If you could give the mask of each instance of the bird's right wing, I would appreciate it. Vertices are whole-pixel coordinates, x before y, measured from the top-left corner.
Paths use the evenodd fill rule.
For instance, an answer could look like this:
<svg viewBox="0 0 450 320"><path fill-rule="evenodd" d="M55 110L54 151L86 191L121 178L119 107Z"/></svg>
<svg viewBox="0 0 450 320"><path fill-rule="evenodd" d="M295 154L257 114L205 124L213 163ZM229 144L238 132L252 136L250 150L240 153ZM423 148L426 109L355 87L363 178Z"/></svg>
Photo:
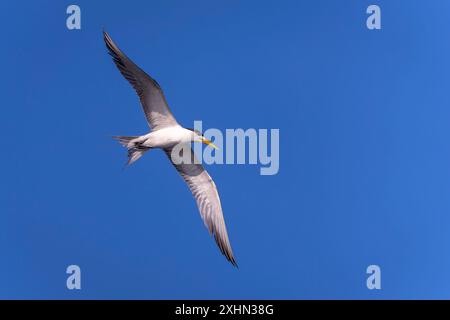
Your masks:
<svg viewBox="0 0 450 320"><path fill-rule="evenodd" d="M142 70L121 51L106 32L103 32L105 43L112 58L117 67L122 74L131 84L139 96L145 115L150 126L154 130L158 130L165 127L169 127L177 124L177 123L170 110L161 88L158 83Z"/></svg>
<svg viewBox="0 0 450 320"><path fill-rule="evenodd" d="M235 266L237 266L228 237L227 231L224 219L219 196L214 182L207 172L195 157L195 155L189 145L191 162L178 164L174 163L171 153L173 149L169 148L163 149L171 162L186 182L194 197L205 225L208 229L210 234L214 236L216 242L223 255ZM182 154L184 149L180 149ZM180 154L181 158L184 155Z"/></svg>

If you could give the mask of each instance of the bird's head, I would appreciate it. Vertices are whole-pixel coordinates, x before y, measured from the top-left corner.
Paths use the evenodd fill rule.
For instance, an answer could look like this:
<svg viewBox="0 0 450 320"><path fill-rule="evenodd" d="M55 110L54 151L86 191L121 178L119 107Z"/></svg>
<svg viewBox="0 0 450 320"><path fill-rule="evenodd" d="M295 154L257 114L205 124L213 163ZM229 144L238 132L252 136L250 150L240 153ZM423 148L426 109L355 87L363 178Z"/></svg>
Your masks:
<svg viewBox="0 0 450 320"><path fill-rule="evenodd" d="M203 135L200 131L191 128L187 128L193 133L193 141L196 142L200 142L210 146L216 149L219 149L216 145L206 138Z"/></svg>

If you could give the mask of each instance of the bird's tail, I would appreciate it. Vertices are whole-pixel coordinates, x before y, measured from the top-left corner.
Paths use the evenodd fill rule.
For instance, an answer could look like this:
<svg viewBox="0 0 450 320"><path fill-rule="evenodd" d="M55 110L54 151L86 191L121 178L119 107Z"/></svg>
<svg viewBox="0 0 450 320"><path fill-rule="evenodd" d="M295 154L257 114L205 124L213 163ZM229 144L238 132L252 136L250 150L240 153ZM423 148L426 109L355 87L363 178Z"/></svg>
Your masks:
<svg viewBox="0 0 450 320"><path fill-rule="evenodd" d="M149 147L142 146L142 142L136 142L132 141L140 137L138 136L114 136L112 137L120 142L123 146L127 148L128 152L128 158L127 165L130 165L139 159L144 153L150 149Z"/></svg>

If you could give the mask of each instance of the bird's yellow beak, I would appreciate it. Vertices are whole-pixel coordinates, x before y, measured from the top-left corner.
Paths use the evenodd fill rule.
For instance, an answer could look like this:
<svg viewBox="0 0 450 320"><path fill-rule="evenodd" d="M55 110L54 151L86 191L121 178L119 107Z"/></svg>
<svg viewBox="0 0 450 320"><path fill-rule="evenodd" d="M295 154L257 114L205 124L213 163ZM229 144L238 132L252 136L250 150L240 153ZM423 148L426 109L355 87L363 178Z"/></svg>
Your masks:
<svg viewBox="0 0 450 320"><path fill-rule="evenodd" d="M202 136L202 141L203 143L208 145L216 149L219 149L216 145L209 140L203 137Z"/></svg>

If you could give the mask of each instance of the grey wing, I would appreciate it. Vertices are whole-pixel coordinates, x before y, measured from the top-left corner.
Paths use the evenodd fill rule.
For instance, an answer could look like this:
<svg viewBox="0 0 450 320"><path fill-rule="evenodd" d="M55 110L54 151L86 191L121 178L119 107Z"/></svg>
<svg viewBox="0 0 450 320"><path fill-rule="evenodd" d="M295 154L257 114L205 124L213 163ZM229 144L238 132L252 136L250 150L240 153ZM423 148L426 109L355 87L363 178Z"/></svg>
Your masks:
<svg viewBox="0 0 450 320"><path fill-rule="evenodd" d="M158 83L135 64L118 48L107 33L103 32L105 44L117 67L122 74L131 84L139 96L145 115L150 126L154 130L158 130L165 127L176 125L177 123L170 110L161 88Z"/></svg>
<svg viewBox="0 0 450 320"><path fill-rule="evenodd" d="M171 153L172 149L168 148L164 149L171 162L187 184L195 199L202 218L211 235L213 235L218 246L224 256L235 266L237 266L228 237L226 226L224 219L219 196L214 182L202 165L196 159L194 153L189 145L191 163L187 163L175 164L172 160Z"/></svg>

